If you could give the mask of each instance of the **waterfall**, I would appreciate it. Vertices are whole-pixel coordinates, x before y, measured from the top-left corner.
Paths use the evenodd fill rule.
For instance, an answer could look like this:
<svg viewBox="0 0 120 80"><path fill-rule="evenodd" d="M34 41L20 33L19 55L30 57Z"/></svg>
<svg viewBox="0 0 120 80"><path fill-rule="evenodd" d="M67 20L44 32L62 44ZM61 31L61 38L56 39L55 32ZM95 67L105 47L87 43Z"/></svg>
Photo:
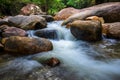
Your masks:
<svg viewBox="0 0 120 80"><path fill-rule="evenodd" d="M92 56L88 56L87 53L90 53L94 55L97 54L101 54L99 53L92 48L91 47L89 44L89 43L81 41L77 41L72 35L73 34L71 34L69 29L65 28L65 26L61 26L61 21L56 21L54 22L48 23L48 28L50 28L58 30L58 35L60 39L61 40L55 41L57 40L51 40L53 44L54 48L53 50L48 52L43 52L47 54L45 54L39 57L39 54L37 54L37 57L41 58L48 57L55 57L59 58L62 63L62 65L66 67L71 70L71 73L73 70L73 73L78 73L76 74L80 77L79 78L78 80L109 80L118 80L120 79L119 75L120 77L120 67L119 69L120 63L120 59L113 59L108 61L108 62L97 60L95 60Z"/></svg>
<svg viewBox="0 0 120 80"><path fill-rule="evenodd" d="M120 80L120 59L110 59L106 61L102 60L95 59L94 56L95 55L100 55L101 53L94 49L91 44L80 40L76 40L73 36L70 31L71 30L64 27L66 26L61 26L62 21L56 21L52 22L49 22L47 28L48 29L53 29L57 31L58 40L48 39L52 42L53 46L53 50L52 51L44 52L28 56L20 57L22 58L17 58L7 62L7 64L0 65L0 80ZM34 79L33 77L28 78L22 75L25 74L30 73L36 69L43 67L40 63L38 63L37 59L41 59L50 58L52 57L55 57L59 59L61 63L60 66L61 67L65 69L67 69L61 74L65 74L64 78L62 79L47 79L43 77L43 79L39 78L41 75L41 74L45 75L45 73L44 72L40 74L38 73L40 72L32 73L34 74L32 76L38 77L37 78ZM29 32L28 30L29 37L38 37L34 35L35 31L34 30L30 30ZM112 44L116 43L115 41L111 40L109 41L111 42L105 45L110 45L112 41ZM104 47L103 44L102 46ZM52 69L54 69L53 67Z"/></svg>

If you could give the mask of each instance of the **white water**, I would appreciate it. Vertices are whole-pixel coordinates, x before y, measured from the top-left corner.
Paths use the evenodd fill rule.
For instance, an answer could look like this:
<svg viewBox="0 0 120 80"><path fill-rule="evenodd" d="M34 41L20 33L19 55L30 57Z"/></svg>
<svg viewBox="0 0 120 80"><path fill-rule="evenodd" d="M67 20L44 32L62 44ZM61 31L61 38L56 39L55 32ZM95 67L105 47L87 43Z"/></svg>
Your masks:
<svg viewBox="0 0 120 80"><path fill-rule="evenodd" d="M61 24L61 20L60 22L56 22L48 23L48 28L50 28L58 30L58 35L60 39L59 41L53 40L51 40L53 44L54 48L53 50L48 52L41 56L40 57L55 57L59 58L62 63L61 65L67 68L72 72L77 74L81 80L120 80L120 67L119 69L120 65L120 59L117 59L111 60L108 62L107 62L96 60L91 56L86 55L89 53L94 55L99 54L101 54L97 52L93 49L92 49L88 43L81 41L76 41L74 37L71 34L69 30L70 29L66 29L65 26L60 26ZM39 54L37 54L38 58L39 56Z"/></svg>

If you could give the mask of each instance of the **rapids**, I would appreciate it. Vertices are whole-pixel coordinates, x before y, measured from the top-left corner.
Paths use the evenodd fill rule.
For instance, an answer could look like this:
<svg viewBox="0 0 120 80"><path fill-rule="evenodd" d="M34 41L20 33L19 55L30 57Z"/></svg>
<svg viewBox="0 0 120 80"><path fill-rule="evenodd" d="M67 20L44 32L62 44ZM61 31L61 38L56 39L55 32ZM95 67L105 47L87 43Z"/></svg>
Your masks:
<svg viewBox="0 0 120 80"><path fill-rule="evenodd" d="M21 76L24 74L28 73L33 76L34 76L32 72L33 70L34 72L36 68L38 69L42 69L40 68L44 66L37 62L40 62L39 59L43 59L47 58L56 57L61 61L61 64L59 68L59 71L62 71L62 73L56 76L60 77L58 78L53 79L45 78L43 79L39 77L41 74L34 75L38 77L36 78L29 78L29 80L120 80L120 59L118 58L107 58L105 55L103 56L104 51L100 51L103 50L100 48L103 48L109 45L113 45L119 41L115 42L117 41L106 39L102 39L105 41L107 41L108 42L104 44L101 42L102 43L98 43L97 48L95 48L93 47L97 45L95 44L93 44L79 40L76 40L71 34L69 29L65 28L65 26L61 26L62 21L49 22L47 28L57 30L57 35L59 39L57 40L51 40L53 44L53 49L52 51L39 53L34 55L26 56L15 58L7 62L2 62L4 63L0 64L0 75L4 77L1 77L0 76L0 80L18 80L20 76ZM29 35L29 37L38 37L34 35L34 31L28 31ZM101 56L102 54L103 59L97 59L96 56ZM17 74L18 72L18 78L14 78L15 74ZM28 80L28 78L25 78L21 80ZM10 78L9 79L10 75L12 75L12 78ZM54 76L56 74L52 75ZM54 69L53 72L54 73ZM6 78L7 76L8 78ZM49 72L49 69L48 70ZM13 72L10 72L11 71ZM21 74L22 72L22 75ZM4 73L4 76L3 75Z"/></svg>

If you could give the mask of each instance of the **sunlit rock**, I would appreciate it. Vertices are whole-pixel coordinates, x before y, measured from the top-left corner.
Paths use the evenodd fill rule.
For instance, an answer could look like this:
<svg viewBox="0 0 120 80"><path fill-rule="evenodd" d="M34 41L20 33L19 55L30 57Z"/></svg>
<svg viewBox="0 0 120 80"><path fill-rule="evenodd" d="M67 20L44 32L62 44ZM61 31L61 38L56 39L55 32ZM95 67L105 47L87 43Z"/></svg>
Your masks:
<svg viewBox="0 0 120 80"><path fill-rule="evenodd" d="M120 15L119 12L120 14L120 2L108 2L110 3L105 3L101 4L86 8L82 9L80 9L80 12L73 15L66 19L62 24L63 25L65 25L76 20L83 20L88 17L91 16L96 16L103 17L106 23L107 22L118 22L116 21L120 22L120 17L119 19Z"/></svg>
<svg viewBox="0 0 120 80"><path fill-rule="evenodd" d="M55 20L64 20L68 18L70 16L79 12L79 10L71 7L67 8L65 8L58 12L54 17Z"/></svg>

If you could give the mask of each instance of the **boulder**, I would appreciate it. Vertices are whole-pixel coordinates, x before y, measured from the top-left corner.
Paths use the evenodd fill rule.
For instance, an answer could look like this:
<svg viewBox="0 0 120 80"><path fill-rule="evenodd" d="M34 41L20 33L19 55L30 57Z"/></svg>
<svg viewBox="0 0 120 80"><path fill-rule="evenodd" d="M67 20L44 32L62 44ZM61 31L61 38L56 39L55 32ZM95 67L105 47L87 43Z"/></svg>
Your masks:
<svg viewBox="0 0 120 80"><path fill-rule="evenodd" d="M104 21L105 19L105 23L108 22L108 23L115 22L120 22L120 17L119 19L120 15L119 12L120 14L120 2L108 2L110 3L105 3L101 4L86 8L82 9L80 9L80 12L73 15L66 19L62 24L63 25L65 25L76 20L84 20L86 17L93 16L103 17Z"/></svg>
<svg viewBox="0 0 120 80"><path fill-rule="evenodd" d="M104 35L108 38L120 39L120 22L115 22L113 23L106 23L102 25L103 29L103 31Z"/></svg>
<svg viewBox="0 0 120 80"><path fill-rule="evenodd" d="M74 14L79 13L79 10L71 7L67 8L65 8L58 12L54 17L55 20L64 20L68 18L70 16Z"/></svg>
<svg viewBox="0 0 120 80"><path fill-rule="evenodd" d="M25 30L36 29L41 29L46 27L47 23L45 19L43 17L36 15L25 16L21 15L17 15L17 16L9 18L8 21L10 23L14 26L18 27Z"/></svg>
<svg viewBox="0 0 120 80"><path fill-rule="evenodd" d="M46 13L42 11L40 7L34 4L28 4L22 8L20 14L25 15L31 15L32 14L33 15L46 14Z"/></svg>
<svg viewBox="0 0 120 80"><path fill-rule="evenodd" d="M46 28L44 29L36 30L34 34L35 35L39 37L51 39L58 39L57 30L53 29Z"/></svg>
<svg viewBox="0 0 120 80"><path fill-rule="evenodd" d="M6 37L15 36L27 36L27 32L24 30L14 27L5 27L7 28L3 29L2 33L2 37Z"/></svg>
<svg viewBox="0 0 120 80"><path fill-rule="evenodd" d="M42 38L34 38L24 37L14 36L10 36L12 37L4 38L2 39L2 43L4 46L4 50L8 52L9 52L9 54L24 55L33 54L45 51L49 51L53 49L53 45L52 44L49 40Z"/></svg>
<svg viewBox="0 0 120 80"><path fill-rule="evenodd" d="M98 41L102 39L102 27L100 22L99 21L89 20L85 21L77 20L69 24L70 26L71 33L72 33L74 37L80 40L89 41L90 42L94 41Z"/></svg>

